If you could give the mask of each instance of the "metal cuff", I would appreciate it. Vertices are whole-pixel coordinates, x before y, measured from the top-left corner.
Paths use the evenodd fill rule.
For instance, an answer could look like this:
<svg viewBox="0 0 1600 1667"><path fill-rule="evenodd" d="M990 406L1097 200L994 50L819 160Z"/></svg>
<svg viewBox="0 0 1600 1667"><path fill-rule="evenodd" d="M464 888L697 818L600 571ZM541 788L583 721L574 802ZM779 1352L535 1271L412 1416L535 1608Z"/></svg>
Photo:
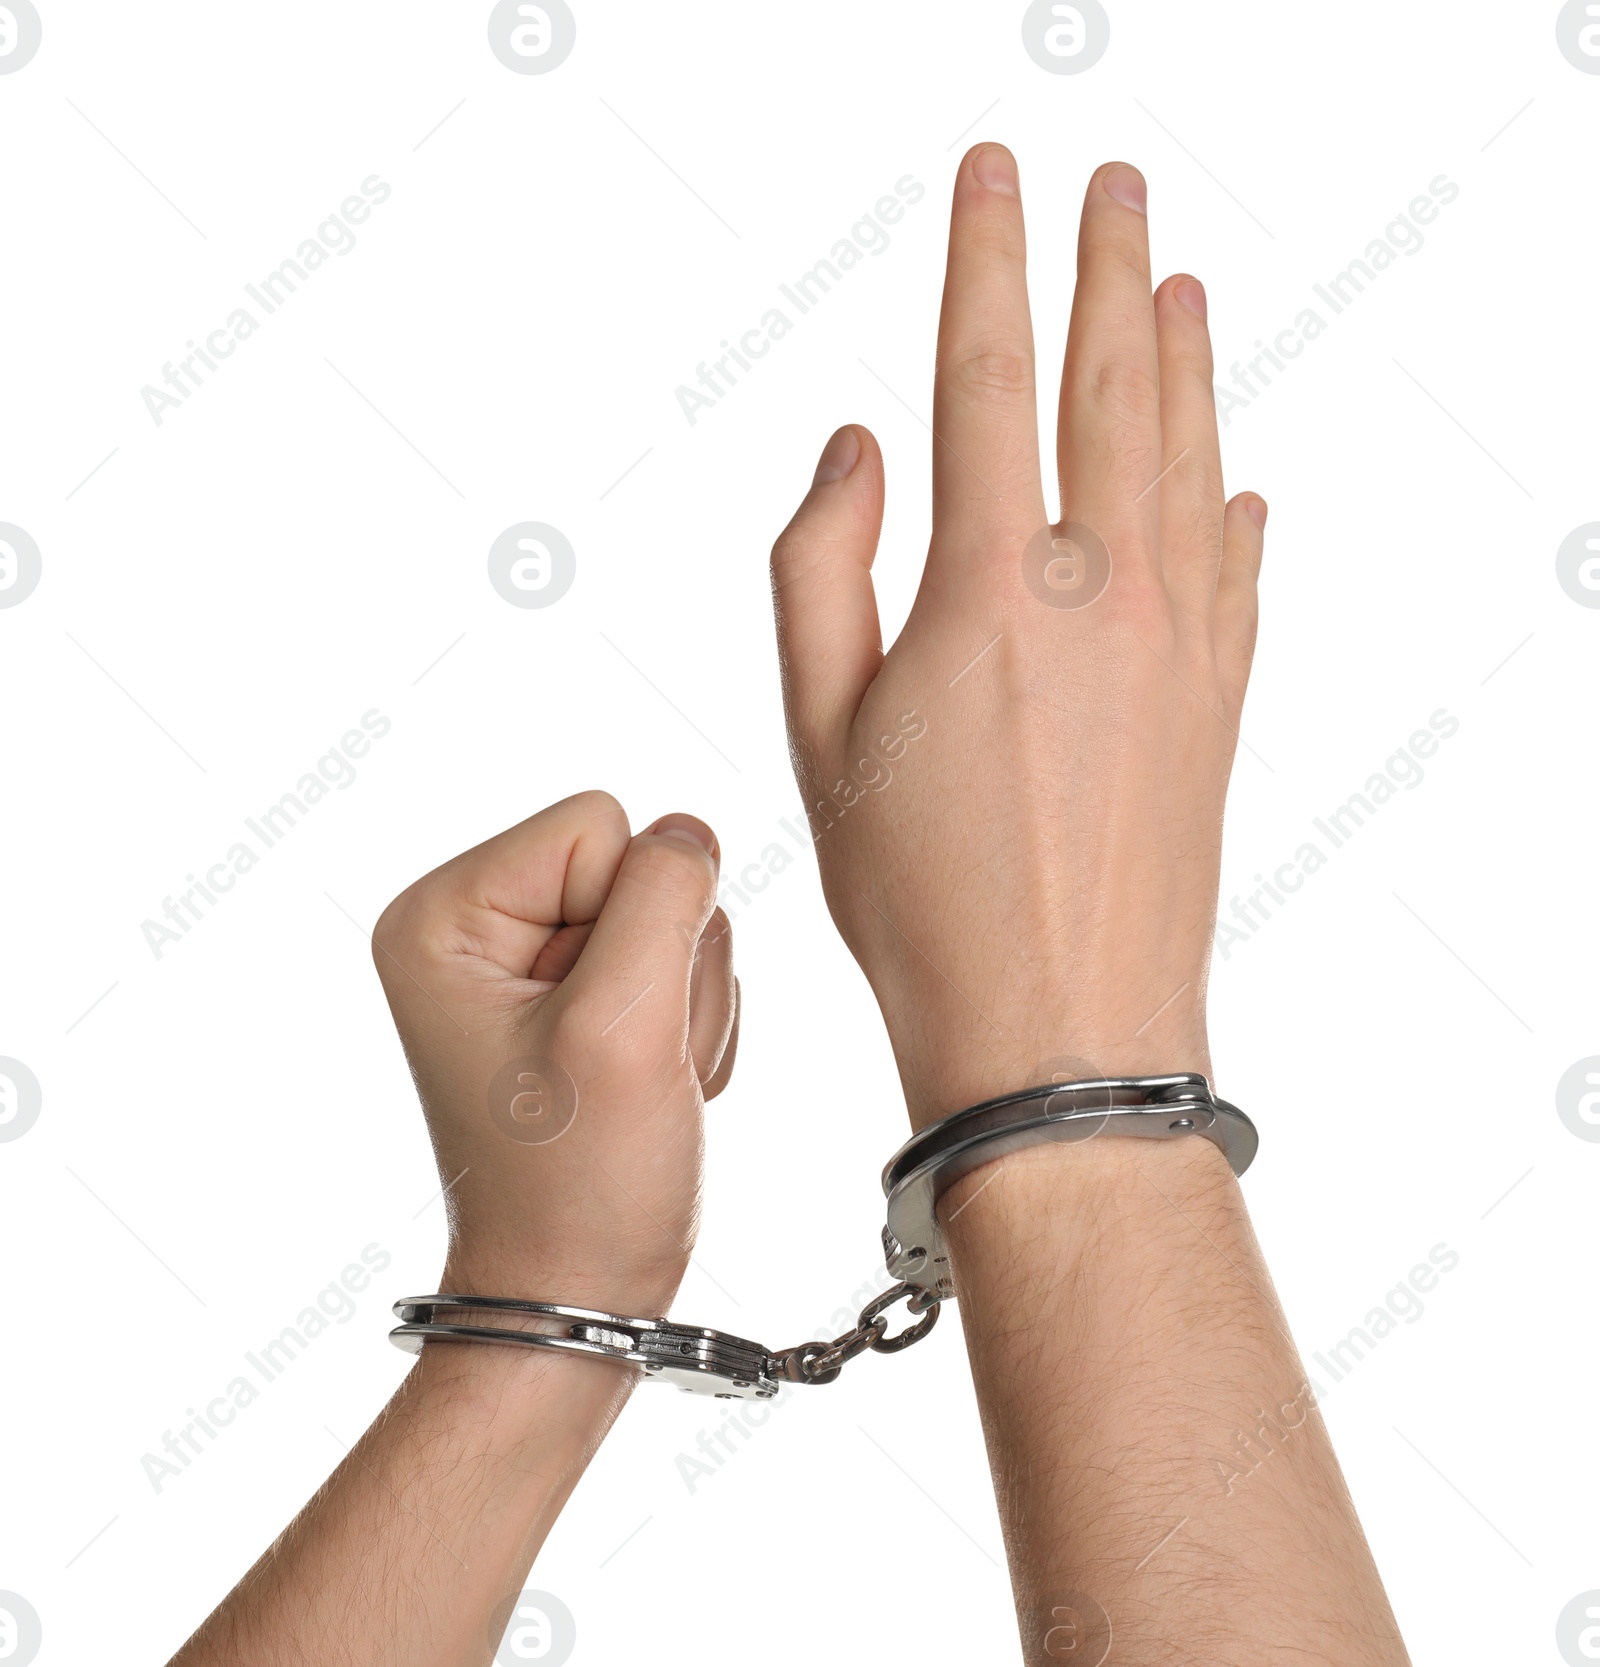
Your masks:
<svg viewBox="0 0 1600 1667"><path fill-rule="evenodd" d="M897 1353L929 1335L938 1317L937 1305L919 1307L920 1320L891 1336L886 1312L898 1302L918 1294L913 1287L899 1283L878 1295L862 1309L855 1326L831 1342L813 1341L776 1351L720 1331L660 1319L631 1317L560 1304L456 1294L436 1294L404 1298L394 1304L394 1314L404 1322L389 1333L392 1343L408 1352L420 1353L429 1339L545 1349L641 1367L646 1379L671 1383L685 1391L730 1399L773 1400L785 1383L823 1385L837 1380L843 1365L864 1352ZM435 1318L437 1312L459 1313L468 1309L536 1317L548 1329L538 1330L463 1324Z"/></svg>
<svg viewBox="0 0 1600 1667"><path fill-rule="evenodd" d="M567 1305L467 1295L433 1294L400 1299L392 1310L403 1323L388 1334L397 1347L419 1354L428 1338L510 1345L582 1355L641 1367L647 1378L672 1383L685 1390L734 1398L770 1399L778 1393L778 1384L768 1373L768 1352L759 1344L707 1328L678 1324L667 1320L624 1316ZM435 1318L437 1313L485 1310L540 1317L553 1329L540 1331L461 1324Z"/></svg>
<svg viewBox="0 0 1600 1667"><path fill-rule="evenodd" d="M1094 1080L1063 1085L1050 1084L990 1100L942 1119L910 1138L884 1168L882 1183L887 1202L887 1223L882 1234L889 1275L919 1289L909 1305L914 1312L955 1297L945 1236L937 1214L938 1199L953 1183L978 1168L1023 1147L1048 1142L1081 1142L1103 1134L1170 1140L1198 1134L1221 1148L1235 1175L1242 1175L1256 1155L1259 1135L1250 1119L1236 1107L1216 1097L1202 1074Z"/></svg>

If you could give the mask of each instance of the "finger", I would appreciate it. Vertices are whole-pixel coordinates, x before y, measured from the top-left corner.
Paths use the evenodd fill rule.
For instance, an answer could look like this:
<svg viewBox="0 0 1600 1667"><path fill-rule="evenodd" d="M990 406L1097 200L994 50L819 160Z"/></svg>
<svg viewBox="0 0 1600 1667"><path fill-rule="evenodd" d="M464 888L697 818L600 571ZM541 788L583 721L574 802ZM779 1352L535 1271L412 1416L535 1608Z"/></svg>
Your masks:
<svg viewBox="0 0 1600 1667"><path fill-rule="evenodd" d="M1159 367L1161 458L1160 516L1163 570L1173 595L1208 616L1221 562L1224 498L1205 290L1196 278L1182 274L1166 280L1155 296Z"/></svg>
<svg viewBox="0 0 1600 1667"><path fill-rule="evenodd" d="M814 751L830 754L846 731L882 662L881 640L871 574L883 513L884 491L882 458L875 440L866 429L849 424L832 435L819 461L812 488L772 550L771 573L786 712L791 736Z"/></svg>
<svg viewBox="0 0 1600 1667"><path fill-rule="evenodd" d="M731 1028L721 1057L711 1077L703 1080L702 1087L703 1098L708 1101L718 1096L727 1085L733 1070L737 1054L742 1006L742 997L739 982L736 977L734 981L734 1004Z"/></svg>
<svg viewBox="0 0 1600 1667"><path fill-rule="evenodd" d="M604 1044L609 1056L662 1067L687 1061L691 978L695 949L715 905L718 847L712 830L697 818L674 813L631 840L576 967L549 1000L587 1042Z"/></svg>
<svg viewBox="0 0 1600 1667"><path fill-rule="evenodd" d="M1039 470L1033 339L1025 276L1025 234L1016 163L1005 147L988 143L970 150L958 170L954 189L946 276L939 325L934 400L934 513L936 526L952 530L956 547L970 550L973 538L1015 534L1025 539L1045 522Z"/></svg>
<svg viewBox="0 0 1600 1667"><path fill-rule="evenodd" d="M536 962L562 927L595 921L628 844L628 822L620 803L608 793L590 790L565 799L445 863L409 887L388 906L373 933L380 973L393 965L383 948L399 941L445 949L467 949L494 961L519 978L531 976Z"/></svg>
<svg viewBox="0 0 1600 1667"><path fill-rule="evenodd" d="M688 1045L691 1061L702 1084L713 1078L728 1044L735 1018L736 1002L731 927L725 912L717 908L698 941L691 974Z"/></svg>
<svg viewBox="0 0 1600 1667"><path fill-rule="evenodd" d="M1262 560L1267 504L1254 493L1242 493L1225 505L1223 551L1214 608L1214 637L1225 708L1235 723L1242 707L1253 656L1258 616L1258 578Z"/></svg>
<svg viewBox="0 0 1600 1667"><path fill-rule="evenodd" d="M1160 498L1152 488L1162 468L1157 345L1151 286L1143 176L1127 164L1111 163L1096 172L1087 190L1080 229L1077 279L1061 388L1057 442L1063 520L1088 525L1110 548L1114 564L1130 560L1155 565Z"/></svg>
<svg viewBox="0 0 1600 1667"><path fill-rule="evenodd" d="M561 982L573 968L592 930L591 922L582 924L560 927L541 947L527 975L532 982L552 985Z"/></svg>

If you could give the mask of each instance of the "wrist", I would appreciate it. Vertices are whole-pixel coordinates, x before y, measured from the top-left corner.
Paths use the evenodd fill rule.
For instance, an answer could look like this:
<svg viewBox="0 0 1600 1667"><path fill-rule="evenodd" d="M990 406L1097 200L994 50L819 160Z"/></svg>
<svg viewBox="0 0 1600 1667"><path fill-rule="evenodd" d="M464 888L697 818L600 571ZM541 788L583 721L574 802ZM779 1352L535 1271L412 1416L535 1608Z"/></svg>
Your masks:
<svg viewBox="0 0 1600 1667"><path fill-rule="evenodd" d="M658 1318L666 1315L689 1264L687 1256L646 1260L574 1263L560 1258L523 1253L514 1255L464 1244L451 1249L437 1288L445 1294L484 1296L553 1303L642 1318Z"/></svg>
<svg viewBox="0 0 1600 1667"><path fill-rule="evenodd" d="M627 1364L510 1345L431 1339L425 1343L396 1404L460 1458L470 1457L481 1466L484 1480L497 1468L503 1475L490 1489L498 1497L523 1493L533 1500L558 1487L564 1492L620 1414L642 1374Z"/></svg>
<svg viewBox="0 0 1600 1667"><path fill-rule="evenodd" d="M1242 1198L1225 1156L1211 1141L1197 1136L1167 1142L1108 1136L1074 1143L1046 1143L1012 1152L962 1178L939 1199L938 1211L948 1237L958 1291L977 1278L989 1298L999 1291L1014 1292L1031 1284L1053 1288L1091 1275L1111 1279L1155 1255L1204 1253L1206 1241L1229 1233L1230 1222L1242 1212Z"/></svg>
<svg viewBox="0 0 1600 1667"><path fill-rule="evenodd" d="M917 1037L896 1052L911 1123L916 1130L983 1101L1053 1082L1061 1084L1092 1079L1197 1073L1212 1081L1212 1065L1204 1024L1155 1036L1124 1038L1081 1033L1053 1051L1048 1040L1032 1039L1022 1044L972 1036Z"/></svg>

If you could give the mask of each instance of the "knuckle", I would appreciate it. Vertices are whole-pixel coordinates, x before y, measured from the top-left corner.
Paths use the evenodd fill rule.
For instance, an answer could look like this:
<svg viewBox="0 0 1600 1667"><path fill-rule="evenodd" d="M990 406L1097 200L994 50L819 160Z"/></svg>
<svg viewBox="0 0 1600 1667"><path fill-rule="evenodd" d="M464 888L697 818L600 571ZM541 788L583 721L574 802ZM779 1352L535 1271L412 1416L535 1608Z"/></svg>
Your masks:
<svg viewBox="0 0 1600 1667"><path fill-rule="evenodd" d="M1092 240L1088 257L1111 278L1121 283L1134 284L1148 296L1150 288L1150 269L1147 245L1143 237L1120 232L1112 233L1101 227L1102 234Z"/></svg>
<svg viewBox="0 0 1600 1667"><path fill-rule="evenodd" d="M775 597L796 583L803 583L826 565L833 541L813 529L804 530L791 526L779 536L771 551L771 576Z"/></svg>
<svg viewBox="0 0 1600 1667"><path fill-rule="evenodd" d="M801 541L791 524L782 531L772 545L770 555L770 562L775 576L782 567L791 562Z"/></svg>
<svg viewBox="0 0 1600 1667"><path fill-rule="evenodd" d="M960 392L976 399L1009 399L1032 392L1034 371L1032 356L1012 345L983 345L957 353L949 367L951 384Z"/></svg>
<svg viewBox="0 0 1600 1667"><path fill-rule="evenodd" d="M663 1053L664 1037L660 1024L653 1022L648 995L648 980L641 978L635 987L625 979L609 980L573 993L551 1012L541 1041L551 1057L577 1080L581 1091L614 1089L657 1063Z"/></svg>
<svg viewBox="0 0 1600 1667"><path fill-rule="evenodd" d="M1173 368L1180 378L1205 384L1209 388L1213 372L1213 361L1210 353L1196 348L1186 347L1172 351L1170 361Z"/></svg>
<svg viewBox="0 0 1600 1667"><path fill-rule="evenodd" d="M428 900L428 888L425 881L418 881L398 894L381 912L371 934L372 955L380 974L386 974L391 965L390 954L421 942L426 935L426 924L431 906Z"/></svg>
<svg viewBox="0 0 1600 1667"><path fill-rule="evenodd" d="M600 1015L602 1005L594 988L586 983L562 988L557 997L541 1010L541 1046L548 1048L551 1057L564 1064L579 1057L581 1040L596 1035L608 1019Z"/></svg>
<svg viewBox="0 0 1600 1667"><path fill-rule="evenodd" d="M626 821L626 812L618 799L606 789L592 788L580 791L570 796L566 803L587 820L617 820Z"/></svg>
<svg viewBox="0 0 1600 1667"><path fill-rule="evenodd" d="M963 223L960 241L961 254L981 271L1001 268L1025 260L1025 235L1020 217L1006 208L997 213L984 213L972 216Z"/></svg>
<svg viewBox="0 0 1600 1667"><path fill-rule="evenodd" d="M619 882L650 895L668 894L675 898L710 897L712 868L709 856L686 841L662 836L651 836L636 842L619 876Z"/></svg>
<svg viewBox="0 0 1600 1667"><path fill-rule="evenodd" d="M1101 361L1092 372L1089 383L1089 393L1094 405L1114 420L1127 422L1147 420L1158 410L1159 390L1157 379L1148 368L1126 357L1116 356Z"/></svg>
<svg viewBox="0 0 1600 1667"><path fill-rule="evenodd" d="M597 1045L610 1042L616 1031L604 1035L605 1028L615 1017L598 990L586 988L563 991L561 1000L551 1005L542 1015L540 1049L576 1078L587 1076L586 1064Z"/></svg>

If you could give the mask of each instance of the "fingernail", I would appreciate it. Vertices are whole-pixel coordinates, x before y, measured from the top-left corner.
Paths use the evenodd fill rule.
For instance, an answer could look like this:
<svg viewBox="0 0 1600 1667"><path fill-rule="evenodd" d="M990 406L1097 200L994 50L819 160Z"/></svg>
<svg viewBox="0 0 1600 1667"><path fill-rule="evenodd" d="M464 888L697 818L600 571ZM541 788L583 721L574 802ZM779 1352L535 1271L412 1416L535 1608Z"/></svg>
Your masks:
<svg viewBox="0 0 1600 1667"><path fill-rule="evenodd" d="M1264 529L1268 514L1268 507L1265 501L1259 497L1252 497L1247 506L1247 513L1259 529Z"/></svg>
<svg viewBox="0 0 1600 1667"><path fill-rule="evenodd" d="M1191 313L1204 323L1207 318L1207 300L1205 290L1199 281L1191 277L1186 277L1175 286L1176 297Z"/></svg>
<svg viewBox="0 0 1600 1667"><path fill-rule="evenodd" d="M716 860L720 853L716 837L710 828L696 818L686 815L672 814L661 818L644 832L650 835L675 839L695 846Z"/></svg>
<svg viewBox="0 0 1600 1667"><path fill-rule="evenodd" d="M991 145L980 150L974 158L973 171L979 182L992 191L1011 196L1018 196L1018 176L1015 160L1003 146Z"/></svg>
<svg viewBox="0 0 1600 1667"><path fill-rule="evenodd" d="M860 442L853 428L847 426L840 429L830 438L821 455L814 477L813 486L831 483L844 478L852 471L860 455Z"/></svg>
<svg viewBox="0 0 1600 1667"><path fill-rule="evenodd" d="M1147 201L1147 187L1144 178L1137 170L1126 164L1117 164L1112 167L1105 177L1104 185L1107 193L1120 203L1142 214L1146 213Z"/></svg>

